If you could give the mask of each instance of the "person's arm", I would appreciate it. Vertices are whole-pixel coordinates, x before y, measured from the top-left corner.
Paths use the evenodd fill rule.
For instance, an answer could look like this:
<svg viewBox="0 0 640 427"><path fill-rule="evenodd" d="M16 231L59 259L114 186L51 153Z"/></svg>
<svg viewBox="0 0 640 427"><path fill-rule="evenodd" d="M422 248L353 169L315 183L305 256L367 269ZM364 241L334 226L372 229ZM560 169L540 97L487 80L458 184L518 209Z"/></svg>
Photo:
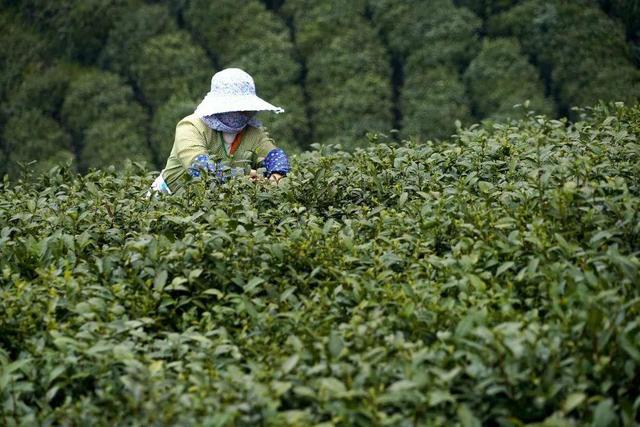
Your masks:
<svg viewBox="0 0 640 427"><path fill-rule="evenodd" d="M215 170L215 164L209 158L205 142L205 136L197 128L194 124L184 120L177 125L175 138L176 154L183 168L193 177L199 177L201 169L211 172Z"/></svg>
<svg viewBox="0 0 640 427"><path fill-rule="evenodd" d="M290 164L286 153L280 148L276 147L273 141L266 132L263 131L261 140L256 150L259 159L261 158L266 170L266 177L277 182L280 179L285 176L290 170Z"/></svg>

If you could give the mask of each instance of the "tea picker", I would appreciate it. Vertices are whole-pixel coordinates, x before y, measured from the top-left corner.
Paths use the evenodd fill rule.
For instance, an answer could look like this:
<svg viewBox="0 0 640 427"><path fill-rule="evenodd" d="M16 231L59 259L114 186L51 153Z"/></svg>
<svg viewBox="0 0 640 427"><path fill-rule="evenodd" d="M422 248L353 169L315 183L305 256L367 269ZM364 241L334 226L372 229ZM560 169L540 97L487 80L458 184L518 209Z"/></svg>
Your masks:
<svg viewBox="0 0 640 427"><path fill-rule="evenodd" d="M290 172L290 164L286 153L275 145L273 139L269 136L255 117L259 111L285 112L282 108L274 106L257 96L253 77L239 68L228 68L217 73L212 77L210 90L192 114L184 118L177 124L173 146L165 167L152 185L153 190L164 193L173 194L180 192L189 177L196 179L208 174L223 179L230 175L248 174L251 179L258 179L255 168L258 163L265 169L264 177L276 182Z"/></svg>

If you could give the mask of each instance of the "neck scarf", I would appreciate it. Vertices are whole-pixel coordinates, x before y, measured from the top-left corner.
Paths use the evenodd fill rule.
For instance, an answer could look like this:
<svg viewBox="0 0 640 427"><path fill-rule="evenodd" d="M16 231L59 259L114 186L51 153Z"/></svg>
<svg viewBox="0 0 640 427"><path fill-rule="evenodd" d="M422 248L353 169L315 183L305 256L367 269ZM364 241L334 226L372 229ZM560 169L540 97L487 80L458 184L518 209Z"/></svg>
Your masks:
<svg viewBox="0 0 640 427"><path fill-rule="evenodd" d="M248 125L255 127L259 127L263 124L253 117L250 117L240 112L226 112L202 117L202 120L212 129L218 131L230 133L237 133L243 130Z"/></svg>

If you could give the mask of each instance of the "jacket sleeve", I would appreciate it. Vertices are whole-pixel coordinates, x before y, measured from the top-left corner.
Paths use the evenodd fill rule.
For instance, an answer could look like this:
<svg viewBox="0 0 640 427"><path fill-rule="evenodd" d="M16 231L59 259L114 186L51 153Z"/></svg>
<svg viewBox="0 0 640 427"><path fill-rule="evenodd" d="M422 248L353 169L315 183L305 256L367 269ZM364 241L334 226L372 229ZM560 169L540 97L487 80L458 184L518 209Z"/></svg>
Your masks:
<svg viewBox="0 0 640 427"><path fill-rule="evenodd" d="M188 170L197 156L207 154L206 144L204 135L197 129L195 125L187 121L184 121L177 124L174 145L175 143L175 152L182 165L185 170Z"/></svg>
<svg viewBox="0 0 640 427"><path fill-rule="evenodd" d="M266 131L262 130L260 139L257 147L256 148L256 152L259 162L260 160L266 169L265 176L270 176L274 173L285 175L290 171L291 167L286 153L281 149L277 147Z"/></svg>
<svg viewBox="0 0 640 427"><path fill-rule="evenodd" d="M273 140L265 130L261 130L261 134L256 147L255 146L255 151L258 158L260 160L264 159L273 149L277 148Z"/></svg>

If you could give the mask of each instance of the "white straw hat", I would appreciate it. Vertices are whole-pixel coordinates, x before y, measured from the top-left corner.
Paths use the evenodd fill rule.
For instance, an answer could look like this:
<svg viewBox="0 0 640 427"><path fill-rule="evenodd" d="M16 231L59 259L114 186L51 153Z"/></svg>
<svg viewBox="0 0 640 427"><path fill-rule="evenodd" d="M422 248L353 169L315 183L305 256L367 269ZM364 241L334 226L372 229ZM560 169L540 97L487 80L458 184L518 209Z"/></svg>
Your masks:
<svg viewBox="0 0 640 427"><path fill-rule="evenodd" d="M273 111L277 113L284 112L284 109L275 106L265 101L256 95L255 84L253 79L249 74L242 70L237 68L227 68L214 74L211 81L211 89L200 104L196 107L195 114L199 117L205 117L213 114L237 111Z"/></svg>

